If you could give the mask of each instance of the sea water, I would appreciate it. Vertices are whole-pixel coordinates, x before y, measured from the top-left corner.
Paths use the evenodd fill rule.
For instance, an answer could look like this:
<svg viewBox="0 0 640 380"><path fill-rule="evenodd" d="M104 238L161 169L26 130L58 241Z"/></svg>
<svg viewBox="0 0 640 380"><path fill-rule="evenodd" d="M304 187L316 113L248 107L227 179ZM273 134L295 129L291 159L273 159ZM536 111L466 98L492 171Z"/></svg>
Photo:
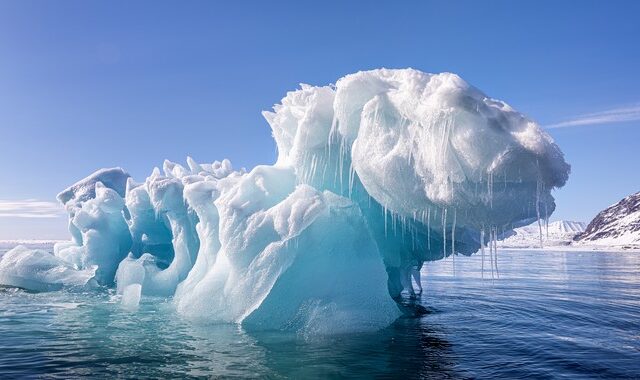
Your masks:
<svg viewBox="0 0 640 380"><path fill-rule="evenodd" d="M406 302L416 302L426 307L429 313L421 317L401 318L387 328L375 333L342 335L326 337L293 335L276 331L264 332L246 331L238 325L196 325L182 319L175 313L169 299L143 297L138 309L123 307L119 298L111 291L84 293L67 292L33 293L7 288L0 289L0 378L74 378L88 376L99 378L387 378L577 378L640 378L640 254L636 252L606 252L516 251L500 250L498 260L498 272L491 273L489 263L485 262L483 274L481 256L451 258L425 265L422 272L422 297Z"/></svg>

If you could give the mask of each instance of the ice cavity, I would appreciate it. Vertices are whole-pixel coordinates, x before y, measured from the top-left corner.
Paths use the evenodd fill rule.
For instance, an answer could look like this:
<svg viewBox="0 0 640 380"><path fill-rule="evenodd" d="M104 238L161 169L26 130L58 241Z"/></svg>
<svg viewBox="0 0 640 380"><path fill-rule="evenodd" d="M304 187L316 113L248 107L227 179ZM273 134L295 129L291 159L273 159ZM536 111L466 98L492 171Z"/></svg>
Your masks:
<svg viewBox="0 0 640 380"><path fill-rule="evenodd" d="M69 212L72 241L55 246L55 258L81 271L96 266L95 281L110 287L114 281L126 307L134 310L141 295L173 296L177 311L198 320L236 322L257 328L288 329L310 334L383 328L401 313L394 301L404 289L411 291L411 275L417 278L422 262L459 254L470 254L489 245L492 258L497 233L549 216L555 208L551 190L564 184L570 171L560 150L537 125L501 101L491 99L452 73L428 74L413 70L379 70L349 74L333 86L317 87L305 85L289 94L270 112L264 112L278 147L278 160L273 166L257 166L249 172L234 170L228 160L203 165L188 158L186 167L166 160L161 171L157 167L143 183L135 183L123 169L102 169L58 195Z"/></svg>

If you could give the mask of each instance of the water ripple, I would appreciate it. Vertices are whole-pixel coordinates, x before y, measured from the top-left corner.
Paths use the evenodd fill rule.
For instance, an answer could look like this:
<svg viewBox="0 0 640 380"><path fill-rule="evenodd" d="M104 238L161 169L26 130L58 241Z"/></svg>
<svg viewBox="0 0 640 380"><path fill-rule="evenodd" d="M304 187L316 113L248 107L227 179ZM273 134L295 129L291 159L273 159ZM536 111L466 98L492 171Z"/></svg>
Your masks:
<svg viewBox="0 0 640 380"><path fill-rule="evenodd" d="M60 292L36 294L5 288L0 290L0 378L76 378L80 377L117 378L305 378L640 378L640 257L635 253L502 251L500 255L500 279L492 279L489 272L481 273L480 257L459 258L428 264L422 276L425 292L418 302L432 312L420 318L401 318L384 330L376 333L305 339L283 332L248 332L235 325L193 325L180 319L166 300L144 298L137 313L128 312L119 307L110 293L86 293Z"/></svg>

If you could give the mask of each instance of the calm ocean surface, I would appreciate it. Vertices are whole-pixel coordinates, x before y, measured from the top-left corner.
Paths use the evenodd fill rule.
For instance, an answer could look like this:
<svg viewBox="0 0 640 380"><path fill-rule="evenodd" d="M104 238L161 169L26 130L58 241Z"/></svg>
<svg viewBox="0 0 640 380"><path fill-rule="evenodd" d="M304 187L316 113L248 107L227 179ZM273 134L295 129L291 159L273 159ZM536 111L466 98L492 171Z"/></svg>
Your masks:
<svg viewBox="0 0 640 380"><path fill-rule="evenodd" d="M501 251L499 258L499 279L485 268L484 280L481 275L481 258L477 256L427 264L423 271L424 294L418 301L431 312L420 318L402 318L384 330L377 333L306 339L278 332L250 333L235 325L196 326L182 320L172 312L171 303L162 299L144 298L137 313L123 310L112 295L105 292L86 294L59 292L35 294L13 289L0 289L0 378L152 378L440 378L640 378L640 253Z"/></svg>

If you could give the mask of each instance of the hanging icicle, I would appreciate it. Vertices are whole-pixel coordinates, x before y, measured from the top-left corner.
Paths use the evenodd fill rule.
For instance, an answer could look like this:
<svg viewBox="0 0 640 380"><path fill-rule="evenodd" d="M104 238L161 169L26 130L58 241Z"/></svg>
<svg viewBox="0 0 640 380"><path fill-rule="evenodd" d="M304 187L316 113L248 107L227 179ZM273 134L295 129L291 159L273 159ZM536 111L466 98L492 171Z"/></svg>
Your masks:
<svg viewBox="0 0 640 380"><path fill-rule="evenodd" d="M494 274L493 259L494 261L493 254L494 256L493 249L494 245L493 244L493 240L492 227L490 227L489 247L490 254L490 258L491 276L492 280L494 278Z"/></svg>
<svg viewBox="0 0 640 380"><path fill-rule="evenodd" d="M484 225L480 231L480 240L481 260L481 277L484 278L484 265L485 247L484 242L485 236Z"/></svg>
<svg viewBox="0 0 640 380"><path fill-rule="evenodd" d="M455 274L455 233L457 217L457 210L458 209L454 208L453 220L452 224L451 235L451 250L452 260L454 272Z"/></svg>
<svg viewBox="0 0 640 380"><path fill-rule="evenodd" d="M429 207L427 211L427 241L429 253L431 250L431 230L430 226L431 216L431 207Z"/></svg>
<svg viewBox="0 0 640 380"><path fill-rule="evenodd" d="M497 227L494 227L494 238L493 242L494 246L494 262L496 274L497 278L499 278L498 264L498 256L497 237Z"/></svg>
<svg viewBox="0 0 640 380"><path fill-rule="evenodd" d="M446 228L447 212L447 208L444 208L443 212L442 213L442 226L443 246L443 260L446 256Z"/></svg>

